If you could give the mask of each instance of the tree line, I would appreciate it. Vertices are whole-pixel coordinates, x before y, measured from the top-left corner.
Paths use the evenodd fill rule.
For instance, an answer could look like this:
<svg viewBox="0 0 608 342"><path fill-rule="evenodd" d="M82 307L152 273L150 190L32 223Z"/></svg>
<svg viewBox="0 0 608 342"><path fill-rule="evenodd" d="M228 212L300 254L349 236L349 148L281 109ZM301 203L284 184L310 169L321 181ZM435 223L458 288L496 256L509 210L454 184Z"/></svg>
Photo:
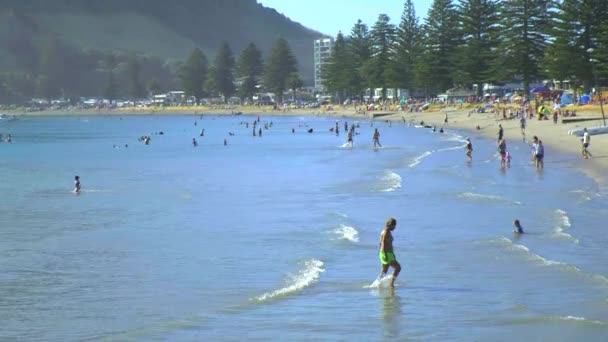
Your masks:
<svg viewBox="0 0 608 342"><path fill-rule="evenodd" d="M295 91L303 86L298 70L297 60L287 41L279 37L265 63L261 51L254 43L250 43L236 58L227 42L222 42L211 64L202 49L196 48L185 61L180 61L172 64L164 63L157 59L131 53L119 53L96 51L80 52L64 46L54 38L44 42L38 47L30 47L34 52L29 72L17 71L0 73L0 101L7 103L27 102L34 96L46 99L76 99L82 96L102 97L109 100L126 99L142 99L172 89L181 88L189 96L195 96L197 103L206 97L222 97L226 102L234 96L251 101L254 95L263 91L274 92L278 102L282 102L284 93L291 90L295 95Z"/></svg>
<svg viewBox="0 0 608 342"><path fill-rule="evenodd" d="M289 90L294 92L304 85L298 73L297 60L285 38L278 38L266 62L263 60L262 53L254 43L250 43L236 59L228 43L224 41L219 48L210 66L206 56L199 48L195 49L184 63L179 67L178 76L182 90L189 96L194 96L198 102L205 97L221 96L226 103L231 97L236 96L242 99L252 100L253 96L264 89L275 94L277 102L282 102L284 93Z"/></svg>
<svg viewBox="0 0 608 342"><path fill-rule="evenodd" d="M424 92L425 96L433 96L454 87L471 89L477 84L478 96L482 95L482 83L494 84L512 80L521 80L526 94L530 91L530 84L543 78L550 78L559 81L567 80L585 88L601 83L608 74L608 19L608 7L605 0L460 0L457 5L453 0L434 0L424 21L420 23L411 0L406 0L399 25L392 24L388 15L382 13L371 28L360 20L356 22L348 35L339 32L336 37L333 51L322 71L326 89L340 98L363 97L366 89L382 88L382 97L386 98L387 89L417 89Z"/></svg>

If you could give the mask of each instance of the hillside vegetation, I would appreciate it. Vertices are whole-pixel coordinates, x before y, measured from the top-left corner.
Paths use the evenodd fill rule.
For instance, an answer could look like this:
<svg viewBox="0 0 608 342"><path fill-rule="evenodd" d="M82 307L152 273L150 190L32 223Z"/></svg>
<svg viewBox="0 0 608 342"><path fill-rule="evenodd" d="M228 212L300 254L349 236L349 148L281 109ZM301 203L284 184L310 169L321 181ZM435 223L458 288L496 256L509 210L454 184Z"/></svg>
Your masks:
<svg viewBox="0 0 608 342"><path fill-rule="evenodd" d="M313 47L312 40L323 35L290 20L273 9L265 8L254 0L177 0L168 2L155 0L107 0L101 1L79 0L4 0L0 5L0 72L23 72L27 74L18 77L34 76L43 66L49 43L53 45L54 52L64 59L79 59L83 54L94 59L91 55L99 55L96 61L81 62L64 69L68 74L81 64L90 64L82 67L97 70L108 55L136 56L147 59L144 64L156 64L168 69L163 72L145 76L158 80L167 86L171 85L166 72L171 70L171 64L185 59L192 50L198 46L211 59L222 42L226 40L237 54L253 41L267 57L277 37L282 36L287 40L295 53L303 80L308 84L312 83L313 69L312 61ZM120 63L121 57L116 61L110 61L110 65ZM88 92L100 92L94 86Z"/></svg>

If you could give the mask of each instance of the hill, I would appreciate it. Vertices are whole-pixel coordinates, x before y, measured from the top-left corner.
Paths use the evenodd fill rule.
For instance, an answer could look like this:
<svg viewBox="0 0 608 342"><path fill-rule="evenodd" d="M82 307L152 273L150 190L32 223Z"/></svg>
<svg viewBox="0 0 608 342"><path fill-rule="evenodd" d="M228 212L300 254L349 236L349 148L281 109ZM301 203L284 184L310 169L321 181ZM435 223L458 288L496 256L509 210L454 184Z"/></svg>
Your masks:
<svg viewBox="0 0 608 342"><path fill-rule="evenodd" d="M313 75L313 40L323 35L292 21L274 10L258 4L256 0L178 0L170 1L148 0L107 0L101 1L79 0L3 0L0 6L0 70L19 70L33 72L40 67L42 57L41 46L46 41L51 40L65 50L62 55L95 51L107 54L117 53L142 55L161 64L185 59L195 47L200 47L211 58L222 41L228 41L234 52L238 54L248 43L253 42L265 53L269 52L276 38L280 35L287 39L298 59L299 69L306 84L311 84Z"/></svg>

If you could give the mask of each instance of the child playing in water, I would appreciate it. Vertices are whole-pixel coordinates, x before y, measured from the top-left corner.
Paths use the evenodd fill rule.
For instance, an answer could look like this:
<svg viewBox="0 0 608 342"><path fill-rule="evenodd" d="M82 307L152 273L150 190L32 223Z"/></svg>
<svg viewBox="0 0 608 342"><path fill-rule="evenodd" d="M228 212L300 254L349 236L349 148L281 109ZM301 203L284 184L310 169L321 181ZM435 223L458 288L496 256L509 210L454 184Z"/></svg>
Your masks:
<svg viewBox="0 0 608 342"><path fill-rule="evenodd" d="M515 219L513 223L513 224L515 228L513 231L513 234L519 235L520 234L524 234L524 232L519 220L517 219Z"/></svg>
<svg viewBox="0 0 608 342"><path fill-rule="evenodd" d="M79 181L79 176L76 175L74 178L74 188L73 192L75 193L79 193L81 188L80 179Z"/></svg>

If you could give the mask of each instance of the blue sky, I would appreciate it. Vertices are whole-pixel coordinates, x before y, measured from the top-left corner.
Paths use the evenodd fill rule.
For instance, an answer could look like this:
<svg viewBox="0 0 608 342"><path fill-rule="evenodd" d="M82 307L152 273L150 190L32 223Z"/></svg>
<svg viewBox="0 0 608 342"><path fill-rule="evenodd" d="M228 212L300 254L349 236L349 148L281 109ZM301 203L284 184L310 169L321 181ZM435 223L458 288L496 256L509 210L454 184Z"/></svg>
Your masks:
<svg viewBox="0 0 608 342"><path fill-rule="evenodd" d="M295 0L258 0L258 2L266 7L270 7L285 15L291 19L317 31L334 36L341 30L344 33L348 33L356 21L360 19L371 27L380 13L384 13L388 15L393 23L398 24L404 7L405 0L305 0L301 1ZM433 0L413 0L417 16L422 23Z"/></svg>

